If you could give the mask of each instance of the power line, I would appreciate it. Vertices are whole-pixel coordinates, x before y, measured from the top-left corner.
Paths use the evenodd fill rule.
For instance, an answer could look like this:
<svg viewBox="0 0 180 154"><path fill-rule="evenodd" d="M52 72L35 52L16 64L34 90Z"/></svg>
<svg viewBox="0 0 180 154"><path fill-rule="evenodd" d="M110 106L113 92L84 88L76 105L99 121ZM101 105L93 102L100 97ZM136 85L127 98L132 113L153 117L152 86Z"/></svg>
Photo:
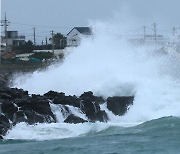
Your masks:
<svg viewBox="0 0 180 154"><path fill-rule="evenodd" d="M36 25L30 24L18 23L10 22L13 24L27 26L36 27L40 27L53 28L66 29L72 28L73 27L68 27L56 26L42 25Z"/></svg>

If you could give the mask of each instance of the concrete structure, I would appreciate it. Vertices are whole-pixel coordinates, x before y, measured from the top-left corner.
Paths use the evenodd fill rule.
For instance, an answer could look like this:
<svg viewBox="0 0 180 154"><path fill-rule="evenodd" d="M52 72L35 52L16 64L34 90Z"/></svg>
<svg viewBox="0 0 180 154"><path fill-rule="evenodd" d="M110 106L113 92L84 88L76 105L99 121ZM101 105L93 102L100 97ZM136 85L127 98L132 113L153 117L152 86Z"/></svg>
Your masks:
<svg viewBox="0 0 180 154"><path fill-rule="evenodd" d="M1 39L1 43L4 44L5 44L8 46L13 46L11 45L16 46L17 46L25 44L25 36L20 36L18 35L18 31L7 31L7 44L6 44L6 40L5 36L2 36Z"/></svg>
<svg viewBox="0 0 180 154"><path fill-rule="evenodd" d="M92 31L91 28L87 27L74 27L67 35L67 47L74 47L80 45L80 44L82 37L87 37L91 35L92 35Z"/></svg>

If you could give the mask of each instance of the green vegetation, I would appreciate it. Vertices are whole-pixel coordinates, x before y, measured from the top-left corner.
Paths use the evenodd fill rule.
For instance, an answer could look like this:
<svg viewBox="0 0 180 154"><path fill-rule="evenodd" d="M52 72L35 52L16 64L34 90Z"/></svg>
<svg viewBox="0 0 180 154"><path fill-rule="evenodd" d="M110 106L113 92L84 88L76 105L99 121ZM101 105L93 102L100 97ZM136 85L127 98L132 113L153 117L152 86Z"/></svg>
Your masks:
<svg viewBox="0 0 180 154"><path fill-rule="evenodd" d="M33 41L28 40L30 41L25 42L25 44L23 45L16 46L12 46L12 51L18 54L25 53L29 53L33 52L34 48L34 46L32 42Z"/></svg>
<svg viewBox="0 0 180 154"><path fill-rule="evenodd" d="M35 50L51 50L52 48L52 44L50 43L51 44L41 45L34 45L32 41L30 40L26 41L28 42L24 42L26 43L18 46L12 46L12 51L18 54L27 53L32 53L34 49ZM65 48L67 44L66 37L60 33L56 33L56 35L55 33L53 38L54 42L54 48L57 49L63 49ZM49 39L51 43L52 39L52 38Z"/></svg>
<svg viewBox="0 0 180 154"><path fill-rule="evenodd" d="M29 58L33 58L41 60L45 59L49 59L53 58L53 53L47 52L35 52L37 53L33 53L33 55L29 56Z"/></svg>
<svg viewBox="0 0 180 154"><path fill-rule="evenodd" d="M55 49L64 49L65 48L67 44L66 37L60 33L58 33L54 35L53 40L54 38Z"/></svg>

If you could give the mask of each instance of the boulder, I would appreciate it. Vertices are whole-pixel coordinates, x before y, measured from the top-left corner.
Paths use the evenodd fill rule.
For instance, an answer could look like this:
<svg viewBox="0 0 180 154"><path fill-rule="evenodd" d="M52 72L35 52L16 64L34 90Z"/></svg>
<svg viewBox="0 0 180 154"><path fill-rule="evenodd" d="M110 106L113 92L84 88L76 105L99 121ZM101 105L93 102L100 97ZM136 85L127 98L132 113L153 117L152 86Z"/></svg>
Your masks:
<svg viewBox="0 0 180 154"><path fill-rule="evenodd" d="M9 128L10 128L10 124L8 119L7 119L5 115L1 114L0 115L0 136L5 135Z"/></svg>
<svg viewBox="0 0 180 154"><path fill-rule="evenodd" d="M44 94L44 95L47 99L51 99L52 100L56 98L64 98L65 97L65 93L61 93L63 92L59 93L54 91L50 91Z"/></svg>
<svg viewBox="0 0 180 154"><path fill-rule="evenodd" d="M103 110L101 110L89 116L90 122L94 122L98 121L103 122L107 122L109 119L106 112Z"/></svg>
<svg viewBox="0 0 180 154"><path fill-rule="evenodd" d="M114 97L108 97L107 100L107 108L111 111L116 115L122 116L123 115L128 111L130 105L134 105L133 104L134 97L132 96L127 96L119 97L121 96L116 96Z"/></svg>
<svg viewBox="0 0 180 154"><path fill-rule="evenodd" d="M101 97L94 96L92 92L91 91L83 93L80 97L81 98L80 107L80 108L86 115L91 122L99 121L104 122L105 122L108 120L107 113L106 115L105 111L101 111L100 109L100 105L98 105L105 102L103 98Z"/></svg>
<svg viewBox="0 0 180 154"><path fill-rule="evenodd" d="M88 121L76 116L72 114L71 114L63 121L66 123L75 123L73 124L81 123L88 122Z"/></svg>
<svg viewBox="0 0 180 154"><path fill-rule="evenodd" d="M64 96L62 97L56 97L53 101L54 104L68 105L76 107L80 107L80 99L75 96Z"/></svg>
<svg viewBox="0 0 180 154"><path fill-rule="evenodd" d="M80 99L85 100L89 100L96 103L101 104L105 103L105 99L104 101L103 97L98 96L94 96L92 91L87 91L89 92L84 92L80 97Z"/></svg>
<svg viewBox="0 0 180 154"><path fill-rule="evenodd" d="M10 101L6 100L4 100L1 105L1 111L9 120L13 121L14 117L14 115L18 110L18 108L16 104Z"/></svg>

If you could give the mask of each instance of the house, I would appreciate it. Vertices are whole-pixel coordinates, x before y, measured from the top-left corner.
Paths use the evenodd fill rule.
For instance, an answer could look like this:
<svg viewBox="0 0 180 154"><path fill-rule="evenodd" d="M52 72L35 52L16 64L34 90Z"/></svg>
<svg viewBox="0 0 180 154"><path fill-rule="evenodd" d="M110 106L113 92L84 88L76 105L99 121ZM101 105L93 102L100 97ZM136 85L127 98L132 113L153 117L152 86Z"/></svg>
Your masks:
<svg viewBox="0 0 180 154"><path fill-rule="evenodd" d="M80 44L82 37L87 37L91 35L92 35L92 31L90 27L74 27L67 35L67 46L70 47L74 47L80 45Z"/></svg>
<svg viewBox="0 0 180 154"><path fill-rule="evenodd" d="M25 36L20 36L18 35L18 31L7 31L7 39L7 41L5 36L3 36L1 38L1 42L2 44L6 44L6 46L13 46L11 45L16 46L17 46L25 44Z"/></svg>
<svg viewBox="0 0 180 154"><path fill-rule="evenodd" d="M16 57L16 53L10 52L6 52L4 53L0 56L4 59L15 58Z"/></svg>

